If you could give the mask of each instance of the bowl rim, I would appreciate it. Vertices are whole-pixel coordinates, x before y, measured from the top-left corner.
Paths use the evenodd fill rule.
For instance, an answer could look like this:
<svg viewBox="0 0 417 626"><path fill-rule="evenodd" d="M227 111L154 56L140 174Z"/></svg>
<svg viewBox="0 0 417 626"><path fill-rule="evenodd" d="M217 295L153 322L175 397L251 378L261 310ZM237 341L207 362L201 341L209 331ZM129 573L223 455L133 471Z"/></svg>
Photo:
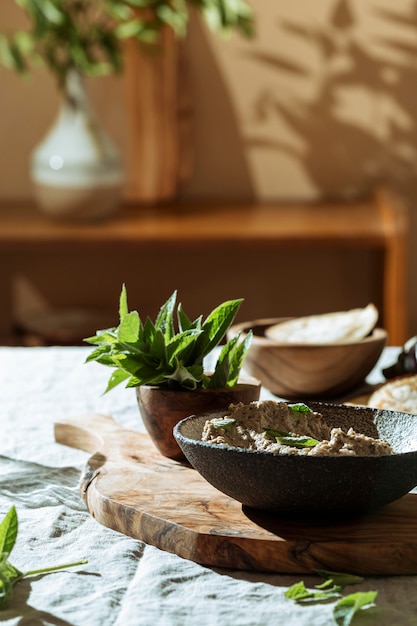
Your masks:
<svg viewBox="0 0 417 626"><path fill-rule="evenodd" d="M317 343L287 342L277 341L264 335L258 335L254 333L252 341L261 345L288 348L301 348L305 349L314 348L322 348L333 349L343 347L358 347L363 345L377 343L387 341L388 333L383 327L376 326L369 335L358 341L348 341L333 343ZM294 317L279 317L277 318L261 318L250 321L242 322L232 325L229 330L229 333L235 335L241 330L243 338L248 332L256 327L264 327L271 326L277 323L296 318Z"/></svg>
<svg viewBox="0 0 417 626"><path fill-rule="evenodd" d="M181 430L185 423L206 417L208 419L215 415L219 416L227 414L227 410L216 410L188 416L180 420L173 428L173 435L180 446L180 441L198 448L231 452L240 455L254 455L262 458L281 459L287 459L287 463L289 458L297 459L299 465L301 459L309 459L308 462L318 463L312 459L318 459L322 464L326 464L337 459L337 463L348 464L357 463L359 459L370 459L374 463L388 463L387 459L409 458L414 456L417 457L417 449L404 452L395 452L389 455L311 455L285 454L276 454L263 450L253 450L226 445L219 445L197 439L192 439L184 435ZM334 406L348 408L364 409L368 412L375 413L383 413L393 417L393 418L402 412L385 409L378 409L371 407L349 407L348 405L329 403L320 403Z"/></svg>

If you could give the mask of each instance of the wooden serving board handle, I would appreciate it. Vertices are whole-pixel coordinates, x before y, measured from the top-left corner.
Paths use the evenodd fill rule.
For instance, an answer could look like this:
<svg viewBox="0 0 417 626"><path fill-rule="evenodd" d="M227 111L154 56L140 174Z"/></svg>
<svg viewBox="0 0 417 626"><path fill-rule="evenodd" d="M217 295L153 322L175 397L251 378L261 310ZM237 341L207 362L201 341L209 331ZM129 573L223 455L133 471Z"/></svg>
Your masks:
<svg viewBox="0 0 417 626"><path fill-rule="evenodd" d="M215 489L187 464L165 458L156 449L147 435L124 429L109 416L91 415L55 424L56 442L93 453L83 472L80 490L90 512L103 525L177 555L204 565L234 569L296 574L309 573L316 569L349 572L364 575L417 574L417 494L410 494L372 514L344 518L328 519L289 518L249 509Z"/></svg>

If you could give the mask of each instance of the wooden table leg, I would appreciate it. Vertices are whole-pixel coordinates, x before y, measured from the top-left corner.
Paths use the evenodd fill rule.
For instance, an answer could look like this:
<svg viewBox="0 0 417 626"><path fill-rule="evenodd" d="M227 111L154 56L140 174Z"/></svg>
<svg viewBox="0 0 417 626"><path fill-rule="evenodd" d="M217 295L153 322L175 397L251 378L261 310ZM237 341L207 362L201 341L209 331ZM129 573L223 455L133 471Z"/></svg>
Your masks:
<svg viewBox="0 0 417 626"><path fill-rule="evenodd" d="M384 324L388 334L388 345L402 346L409 337L407 323L408 299L407 295L408 287L407 283L408 273L408 233L409 229L408 214L395 194L387 190L380 190L375 196L382 215L386 236L383 275L383 292Z"/></svg>
<svg viewBox="0 0 417 626"><path fill-rule="evenodd" d="M10 254L0 254L0 334L0 345L14 345L13 320L14 322L13 308L14 296L12 263Z"/></svg>

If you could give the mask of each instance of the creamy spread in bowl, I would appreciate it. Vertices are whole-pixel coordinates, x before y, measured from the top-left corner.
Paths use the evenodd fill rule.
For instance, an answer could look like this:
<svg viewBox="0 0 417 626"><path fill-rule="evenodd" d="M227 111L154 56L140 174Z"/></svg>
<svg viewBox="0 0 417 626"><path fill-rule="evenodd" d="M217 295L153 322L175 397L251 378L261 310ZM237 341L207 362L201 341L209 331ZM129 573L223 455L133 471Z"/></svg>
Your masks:
<svg viewBox="0 0 417 626"><path fill-rule="evenodd" d="M312 410L304 403L291 404L267 400L248 404L231 405L223 417L215 417L206 421L203 430L201 440L213 444L255 450L262 450L276 454L291 454L315 456L377 456L393 454L391 446L387 441L356 432L351 427L346 430L329 426L321 413Z"/></svg>

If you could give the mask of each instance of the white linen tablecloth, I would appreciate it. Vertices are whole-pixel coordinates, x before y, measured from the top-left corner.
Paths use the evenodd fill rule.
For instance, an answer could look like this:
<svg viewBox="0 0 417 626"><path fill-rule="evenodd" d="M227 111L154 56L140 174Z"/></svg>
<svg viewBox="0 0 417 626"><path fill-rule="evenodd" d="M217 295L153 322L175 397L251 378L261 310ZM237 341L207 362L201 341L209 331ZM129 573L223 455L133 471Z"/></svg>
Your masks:
<svg viewBox="0 0 417 626"><path fill-rule="evenodd" d="M333 603L301 606L284 597L287 587L302 579L309 587L319 582L315 577L265 574L207 568L167 553L102 526L91 517L79 495L78 486L80 474L90 454L57 444L53 438L54 421L98 412L110 414L124 427L143 431L134 391L118 388L107 394L103 393L110 370L100 365L83 363L91 348L0 348L0 515L2 519L13 503L16 507L19 521L18 540L9 560L23 571L87 558L88 565L27 579L17 584L8 608L0 611L0 626L52 625L61 626L261 626L331 626ZM364 614L357 624L400 625L417 625L417 577L369 577L361 584L350 587L348 592L378 590L377 612L373 616ZM396 349L387 349L383 356L386 363L395 361ZM378 367L367 380L374 383L381 379ZM263 397L273 397L264 390Z"/></svg>

